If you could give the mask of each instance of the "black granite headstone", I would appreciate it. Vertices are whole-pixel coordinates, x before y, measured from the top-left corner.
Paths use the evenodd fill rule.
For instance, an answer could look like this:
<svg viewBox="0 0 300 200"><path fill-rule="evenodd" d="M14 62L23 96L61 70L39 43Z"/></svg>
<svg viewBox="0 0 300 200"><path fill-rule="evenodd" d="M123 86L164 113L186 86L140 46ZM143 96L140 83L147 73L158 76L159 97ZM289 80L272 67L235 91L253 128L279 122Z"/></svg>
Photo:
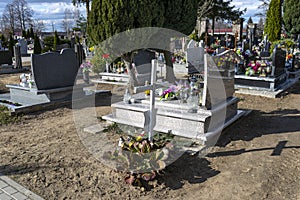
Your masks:
<svg viewBox="0 0 300 200"><path fill-rule="evenodd" d="M13 61L12 63L12 56L10 51L0 51L0 65L5 64L12 65Z"/></svg>
<svg viewBox="0 0 300 200"><path fill-rule="evenodd" d="M279 48L275 48L273 53L272 56L272 64L274 68L273 73L272 71L272 76L276 77L284 73L285 71L286 54L286 51L283 50Z"/></svg>
<svg viewBox="0 0 300 200"><path fill-rule="evenodd" d="M59 88L68 87L73 86L75 81L76 76L78 72L79 66L75 53L73 49L63 49L60 53L54 52L50 52L39 55L33 54L31 58L31 64L32 74L34 78L35 83L38 90L43 90Z"/></svg>

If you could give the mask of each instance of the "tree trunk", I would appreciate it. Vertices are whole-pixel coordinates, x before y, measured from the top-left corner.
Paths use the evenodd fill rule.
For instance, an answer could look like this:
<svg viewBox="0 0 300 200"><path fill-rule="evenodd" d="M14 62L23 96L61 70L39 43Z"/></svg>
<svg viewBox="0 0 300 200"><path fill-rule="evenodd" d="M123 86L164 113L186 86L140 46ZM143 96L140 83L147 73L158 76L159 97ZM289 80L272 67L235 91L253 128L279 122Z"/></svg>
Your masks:
<svg viewBox="0 0 300 200"><path fill-rule="evenodd" d="M168 51L163 51L166 62L166 80L171 83L174 83L176 81L176 77L175 77L173 64L172 60L172 56L170 52Z"/></svg>
<svg viewBox="0 0 300 200"><path fill-rule="evenodd" d="M135 54L131 53L129 53L127 54L122 56L123 60L124 60L127 71L129 76L129 80L127 86L128 92L132 95L134 92L134 88L138 83L138 82L136 74L136 70L137 69L133 68L132 64L133 56Z"/></svg>
<svg viewBox="0 0 300 200"><path fill-rule="evenodd" d="M22 68L22 64L21 55L20 46L14 46L14 51L15 63L15 67L16 69L20 69Z"/></svg>

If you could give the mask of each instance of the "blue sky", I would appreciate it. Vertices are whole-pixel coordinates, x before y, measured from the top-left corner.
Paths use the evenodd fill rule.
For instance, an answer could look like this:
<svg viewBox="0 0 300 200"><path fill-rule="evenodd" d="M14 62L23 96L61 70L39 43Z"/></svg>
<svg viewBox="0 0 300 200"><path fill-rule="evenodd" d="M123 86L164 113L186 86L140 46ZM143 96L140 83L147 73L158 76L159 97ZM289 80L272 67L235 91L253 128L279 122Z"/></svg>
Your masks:
<svg viewBox="0 0 300 200"><path fill-rule="evenodd" d="M43 20L45 24L49 24L54 23L56 29L61 29L61 24L64 17L64 12L66 8L71 9L75 9L75 7L71 4L72 0L27 0L28 5L33 9L34 13L34 18L36 19ZM247 8L247 12L243 17L247 20L251 15L252 17L254 22L258 22L259 18L253 18L253 15L257 12L257 8L259 4L259 0L233 0L232 4L241 9ZM7 4L12 2L12 0L1 0L0 5L0 15L2 18L2 13L4 9ZM85 15L85 6L81 6L78 8L81 14ZM50 31L50 27L49 25L49 29Z"/></svg>

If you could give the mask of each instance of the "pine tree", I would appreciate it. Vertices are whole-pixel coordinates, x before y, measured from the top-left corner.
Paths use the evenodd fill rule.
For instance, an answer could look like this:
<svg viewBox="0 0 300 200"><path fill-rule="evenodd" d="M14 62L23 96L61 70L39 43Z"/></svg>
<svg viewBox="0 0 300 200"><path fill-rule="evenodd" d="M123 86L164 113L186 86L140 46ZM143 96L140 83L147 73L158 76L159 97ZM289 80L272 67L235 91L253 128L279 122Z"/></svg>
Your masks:
<svg viewBox="0 0 300 200"><path fill-rule="evenodd" d="M253 24L253 21L251 17L250 17L247 22L247 24Z"/></svg>
<svg viewBox="0 0 300 200"><path fill-rule="evenodd" d="M57 31L55 31L54 37L53 41L54 39L53 44L53 50L56 51L57 50L57 46L59 43L59 39Z"/></svg>
<svg viewBox="0 0 300 200"><path fill-rule="evenodd" d="M300 34L300 14L299 10L300 6L300 0L285 0L283 4L283 16L284 26L287 31L292 34Z"/></svg>
<svg viewBox="0 0 300 200"><path fill-rule="evenodd" d="M34 36L34 54L41 54L42 49L41 46L39 39L36 33Z"/></svg>
<svg viewBox="0 0 300 200"><path fill-rule="evenodd" d="M265 34L269 35L268 36L268 39L272 42L273 42L280 39L281 35L282 22L281 5L281 0L271 0L268 11L267 12L266 22L265 29L264 28Z"/></svg>
<svg viewBox="0 0 300 200"><path fill-rule="evenodd" d="M30 32L30 30L28 28L26 33L27 37L31 37Z"/></svg>
<svg viewBox="0 0 300 200"><path fill-rule="evenodd" d="M35 36L32 26L30 29L30 37L32 38L36 37Z"/></svg>
<svg viewBox="0 0 300 200"><path fill-rule="evenodd" d="M27 39L27 35L25 30L22 30L22 37Z"/></svg>

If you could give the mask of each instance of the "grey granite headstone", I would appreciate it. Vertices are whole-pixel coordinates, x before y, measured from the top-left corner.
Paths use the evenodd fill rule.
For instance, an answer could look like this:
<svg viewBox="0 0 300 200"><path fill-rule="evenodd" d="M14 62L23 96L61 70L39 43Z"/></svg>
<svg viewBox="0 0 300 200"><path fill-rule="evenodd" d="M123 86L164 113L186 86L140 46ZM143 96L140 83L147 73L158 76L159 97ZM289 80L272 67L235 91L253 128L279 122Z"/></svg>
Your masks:
<svg viewBox="0 0 300 200"><path fill-rule="evenodd" d="M73 49L63 49L60 53L54 52L49 52L44 54L38 55L33 54L31 58L31 64L32 74L34 78L35 83L38 90L43 90L52 89L56 88L69 87L74 85L75 80L79 67L78 61L77 61L75 53Z"/></svg>
<svg viewBox="0 0 300 200"><path fill-rule="evenodd" d="M28 49L27 45L27 41L24 39L20 39L19 42L19 44L21 48L20 47L21 55L27 55L27 47Z"/></svg>
<svg viewBox="0 0 300 200"><path fill-rule="evenodd" d="M222 103L233 96L234 92L234 83L235 65L239 62L239 58L237 54L231 50L228 50L216 56L212 56L205 54L205 71L208 73L204 73L204 86L202 100L203 104L207 109L211 109L214 106ZM216 94L220 94L212 97L209 92L212 91ZM224 84L224 88L219 86Z"/></svg>
<svg viewBox="0 0 300 200"><path fill-rule="evenodd" d="M188 72L189 74L198 73L202 73L204 69L204 48L200 47L194 47L192 48L188 48L186 54L187 58Z"/></svg>
<svg viewBox="0 0 300 200"><path fill-rule="evenodd" d="M12 56L10 51L0 51L0 65L5 64L12 65L13 61L12 63Z"/></svg>

